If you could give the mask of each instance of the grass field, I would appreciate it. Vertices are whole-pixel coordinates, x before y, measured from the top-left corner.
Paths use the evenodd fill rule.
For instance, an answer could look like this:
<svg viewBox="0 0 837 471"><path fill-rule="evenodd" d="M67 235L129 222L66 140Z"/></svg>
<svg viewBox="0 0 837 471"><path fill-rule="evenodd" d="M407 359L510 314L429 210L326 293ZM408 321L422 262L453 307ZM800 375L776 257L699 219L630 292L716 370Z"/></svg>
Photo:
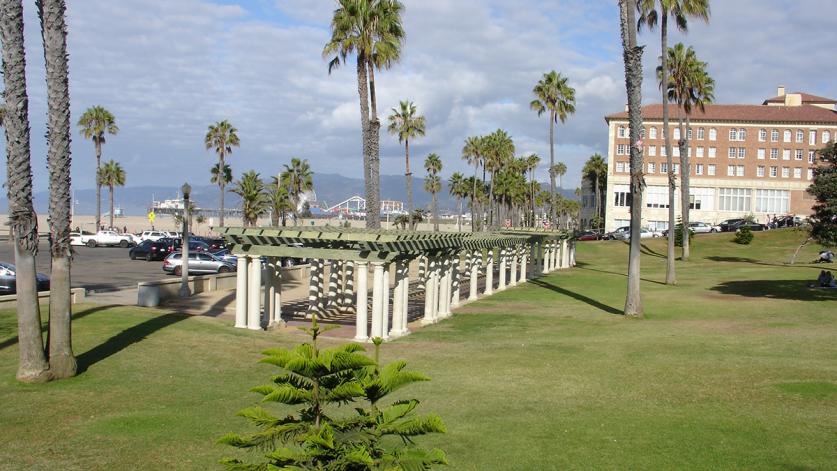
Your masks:
<svg viewBox="0 0 837 471"><path fill-rule="evenodd" d="M449 433L425 439L421 443L446 449L452 470L644 469L837 469L837 292L808 288L823 266L785 264L804 235L793 231L760 232L751 246L734 245L729 234L696 236L692 261L678 264L678 287L663 286L665 240L648 240L643 258L645 320L627 320L618 314L624 302L627 245L620 242L579 243L577 268L548 276L461 308L454 317L384 347L387 359L402 358L434 379L405 391L405 395L422 398L422 409L442 415ZM219 458L233 452L214 441L224 433L248 428L234 413L258 400L247 388L262 383L275 369L257 362L264 347L297 342L302 337L234 329L217 319L188 317L148 309L86 306L77 310L73 341L83 372L74 379L42 385L20 385L14 379L17 355L14 312L0 312L0 469L215 469ZM798 260L813 260L816 247L806 247Z"/></svg>

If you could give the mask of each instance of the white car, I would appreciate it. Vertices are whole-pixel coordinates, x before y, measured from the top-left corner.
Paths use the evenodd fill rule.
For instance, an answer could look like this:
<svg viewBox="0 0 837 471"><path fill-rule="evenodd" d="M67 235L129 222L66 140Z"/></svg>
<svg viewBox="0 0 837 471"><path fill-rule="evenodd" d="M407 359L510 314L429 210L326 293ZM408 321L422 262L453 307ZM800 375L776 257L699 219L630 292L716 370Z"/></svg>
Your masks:
<svg viewBox="0 0 837 471"><path fill-rule="evenodd" d="M623 226L610 233L605 236L606 239L615 240L624 240L622 241L630 240L630 226ZM640 238L644 239L647 238L652 238L661 237L662 235L660 232L654 231L648 228L640 228Z"/></svg>
<svg viewBox="0 0 837 471"><path fill-rule="evenodd" d="M714 226L707 223L701 222L689 222L689 228L695 233L712 233L721 232L720 226Z"/></svg>
<svg viewBox="0 0 837 471"><path fill-rule="evenodd" d="M150 240L152 241L156 241L163 238L167 238L168 236L167 232L161 231L152 230L150 231L143 231L140 237L140 241Z"/></svg>
<svg viewBox="0 0 837 471"><path fill-rule="evenodd" d="M71 232L70 235L70 245L75 246L81 246L86 245L82 238L86 235L89 236L89 234L85 234L77 232Z"/></svg>
<svg viewBox="0 0 837 471"><path fill-rule="evenodd" d="M81 235L81 240L87 247L108 246L118 246L124 248L129 247L134 244L133 238L129 235L121 234L115 231L107 230L100 231L93 235Z"/></svg>

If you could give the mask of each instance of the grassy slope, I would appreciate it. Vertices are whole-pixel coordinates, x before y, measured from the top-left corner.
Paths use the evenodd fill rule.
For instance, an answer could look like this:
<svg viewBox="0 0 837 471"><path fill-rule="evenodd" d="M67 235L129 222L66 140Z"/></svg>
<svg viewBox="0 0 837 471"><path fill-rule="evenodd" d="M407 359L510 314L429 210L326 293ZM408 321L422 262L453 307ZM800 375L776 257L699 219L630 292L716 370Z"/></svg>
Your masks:
<svg viewBox="0 0 837 471"><path fill-rule="evenodd" d="M821 266L784 266L801 235L788 230L759 234L751 247L731 244L729 234L697 237L692 262L678 265L679 286L663 287L664 241L648 241L643 270L647 320L632 321L615 314L624 303L626 246L619 242L579 244L579 269L557 273L462 308L454 318L386 346L385 357L407 359L414 368L432 375L434 381L413 387L405 394L423 399L423 409L441 414L450 433L421 441L446 449L453 469L818 469L837 468L837 293L805 288ZM223 433L247 428L233 413L256 400L246 389L262 382L273 370L257 363L260 350L272 344L299 341L297 337L236 330L215 319L182 317L144 309L117 308L102 310L80 310L75 325L75 349L89 369L75 379L45 385L25 386L14 382L17 348L8 339L14 335L14 313L0 313L0 418L0 468L9 469L194 469L210 467L230 450L213 443ZM814 246L802 252L800 260L814 259Z"/></svg>

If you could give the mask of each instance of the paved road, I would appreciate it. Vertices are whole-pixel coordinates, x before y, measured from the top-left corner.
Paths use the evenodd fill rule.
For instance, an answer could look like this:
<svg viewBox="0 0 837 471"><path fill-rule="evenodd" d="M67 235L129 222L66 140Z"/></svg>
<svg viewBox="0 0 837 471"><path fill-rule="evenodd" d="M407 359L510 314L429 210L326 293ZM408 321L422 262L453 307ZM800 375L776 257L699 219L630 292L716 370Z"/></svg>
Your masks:
<svg viewBox="0 0 837 471"><path fill-rule="evenodd" d="M138 282L169 278L162 270L162 262L131 261L128 257L128 249L103 247L91 248L80 246L74 248L75 252L71 274L73 287L84 287L89 290L106 291L131 287L136 288ZM37 257L37 266L39 272L49 275L50 258L48 243L41 243ZM13 249L8 241L2 241L0 245L0 261L14 263Z"/></svg>

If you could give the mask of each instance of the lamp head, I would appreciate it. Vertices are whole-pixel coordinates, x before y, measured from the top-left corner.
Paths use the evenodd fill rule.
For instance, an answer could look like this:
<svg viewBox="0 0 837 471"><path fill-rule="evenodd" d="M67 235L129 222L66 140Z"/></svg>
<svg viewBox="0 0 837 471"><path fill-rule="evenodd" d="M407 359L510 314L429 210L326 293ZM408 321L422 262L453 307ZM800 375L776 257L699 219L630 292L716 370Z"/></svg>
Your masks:
<svg viewBox="0 0 837 471"><path fill-rule="evenodd" d="M184 199L189 199L191 191L191 187L188 183L184 183L181 188L181 191L183 195Z"/></svg>

